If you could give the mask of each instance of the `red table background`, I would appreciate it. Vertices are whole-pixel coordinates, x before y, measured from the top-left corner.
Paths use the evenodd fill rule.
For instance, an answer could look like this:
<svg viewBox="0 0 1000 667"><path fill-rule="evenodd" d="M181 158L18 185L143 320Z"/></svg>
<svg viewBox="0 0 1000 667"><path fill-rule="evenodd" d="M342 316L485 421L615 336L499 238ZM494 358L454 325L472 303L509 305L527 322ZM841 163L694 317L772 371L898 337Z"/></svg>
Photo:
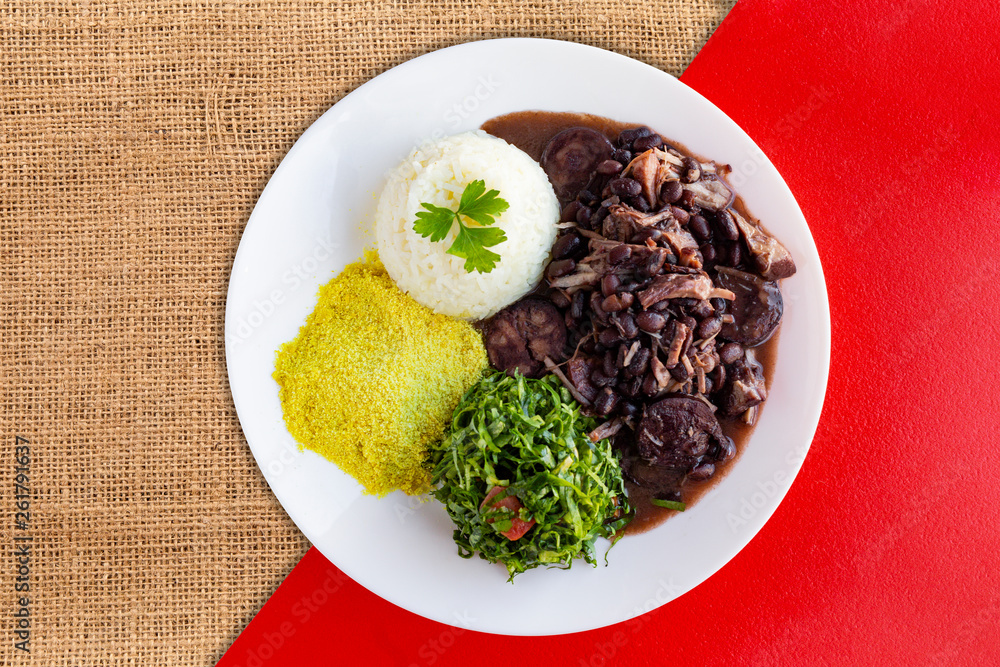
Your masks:
<svg viewBox="0 0 1000 667"><path fill-rule="evenodd" d="M638 619L588 633L542 638L517 638L477 633L423 619L383 601L344 576L313 548L219 663L226 667L298 664L458 665L519 664L543 665L680 664L1000 664L1000 452L1000 401L996 392L1000 183L1000 10L991 2L741 0L681 78L737 121L771 158L790 186L809 222L825 269L831 305L833 350L826 404L810 453L788 495L763 530L724 568L691 592Z"/></svg>

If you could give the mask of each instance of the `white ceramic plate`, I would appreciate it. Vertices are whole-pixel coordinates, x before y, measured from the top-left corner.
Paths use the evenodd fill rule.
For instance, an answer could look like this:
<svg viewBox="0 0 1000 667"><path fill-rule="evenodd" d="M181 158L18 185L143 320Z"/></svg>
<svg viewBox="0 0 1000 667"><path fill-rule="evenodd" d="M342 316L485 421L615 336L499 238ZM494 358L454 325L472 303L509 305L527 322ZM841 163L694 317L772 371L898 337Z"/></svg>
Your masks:
<svg viewBox="0 0 1000 667"><path fill-rule="evenodd" d="M715 106L668 74L620 55L572 43L530 39L501 39L460 45L422 56L380 75L345 97L313 124L294 145L265 188L244 231L232 271L226 311L226 349L230 384L241 424L260 469L291 518L328 559L369 590L410 611L441 622L487 632L521 635L542 635L576 632L624 621L666 603L701 583L739 552L770 517L789 488L808 449L820 415L829 366L830 332L827 296L819 258L805 220L781 176L752 140ZM360 256L363 245L374 243L369 230L385 173L423 140L476 128L485 120L504 113L530 109L584 112L647 125L704 156L734 166L733 179L749 208L793 253L799 272L782 284L786 307L771 395L746 452L720 483L691 509L648 533L623 539L609 554L609 565L592 568L581 562L568 571L535 569L508 583L504 567L457 556L451 524L442 506L396 493L380 499L362 495L357 483L319 455L300 451L284 426L273 370L275 349L294 337L315 304L318 287ZM602 82L614 82L612 94L600 94Z"/></svg>

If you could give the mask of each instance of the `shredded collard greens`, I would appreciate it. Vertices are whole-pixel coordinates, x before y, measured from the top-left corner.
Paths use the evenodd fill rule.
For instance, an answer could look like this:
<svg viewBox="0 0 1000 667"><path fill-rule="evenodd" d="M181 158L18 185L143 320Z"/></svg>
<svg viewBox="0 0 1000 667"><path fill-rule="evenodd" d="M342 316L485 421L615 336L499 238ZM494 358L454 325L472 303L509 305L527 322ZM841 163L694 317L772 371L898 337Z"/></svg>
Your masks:
<svg viewBox="0 0 1000 667"><path fill-rule="evenodd" d="M618 459L608 439L593 443L587 435L596 425L594 420L580 414L578 405L552 374L538 380L492 372L464 394L441 443L431 449L432 484L436 487L432 494L445 505L456 526L454 536L460 556L470 559L477 551L486 561L505 563L511 580L518 574L541 565L569 568L573 560L581 557L596 567L595 549L598 537L617 541L633 513L627 501ZM511 529L512 510L489 504L482 507L488 492L496 487L503 489L497 498L514 496L524 505L516 512L519 519L536 522L526 534L513 541L501 534Z"/></svg>

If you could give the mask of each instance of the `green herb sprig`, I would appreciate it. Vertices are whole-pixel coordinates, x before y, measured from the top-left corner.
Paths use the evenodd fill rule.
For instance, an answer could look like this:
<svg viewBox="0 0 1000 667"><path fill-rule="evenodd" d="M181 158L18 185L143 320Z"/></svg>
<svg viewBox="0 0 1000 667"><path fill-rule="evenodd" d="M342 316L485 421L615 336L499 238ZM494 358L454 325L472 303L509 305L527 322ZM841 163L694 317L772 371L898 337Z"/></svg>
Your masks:
<svg viewBox="0 0 1000 667"><path fill-rule="evenodd" d="M653 505L664 508L683 512L686 508L686 504L682 502L653 498L649 500Z"/></svg>
<svg viewBox="0 0 1000 667"><path fill-rule="evenodd" d="M433 242L439 242L446 237L456 221L459 226L458 234L446 253L465 259L464 267L467 272L489 273L501 259L500 255L486 249L504 242L507 238L503 230L490 226L496 222L496 217L509 208L508 202L499 197L499 191L494 189L487 191L484 180L476 180L469 183L463 191L457 211L424 202L420 205L426 210L417 213L413 228L417 233ZM461 221L463 216L475 222L481 226L468 226Z"/></svg>
<svg viewBox="0 0 1000 667"><path fill-rule="evenodd" d="M460 556L469 558L478 553L485 561L504 563L511 580L518 574L538 566L569 568L578 557L595 566L598 537L617 542L634 513L628 503L617 454L607 439L594 443L587 437L597 422L580 414L578 405L552 374L538 380L492 372L475 385L463 396L441 443L431 447L432 495L444 504L455 525L453 536ZM499 486L504 496L515 496L521 504L516 515L522 520L536 522L524 536L512 541L501 533L512 528L510 510L493 510L481 507L488 493Z"/></svg>

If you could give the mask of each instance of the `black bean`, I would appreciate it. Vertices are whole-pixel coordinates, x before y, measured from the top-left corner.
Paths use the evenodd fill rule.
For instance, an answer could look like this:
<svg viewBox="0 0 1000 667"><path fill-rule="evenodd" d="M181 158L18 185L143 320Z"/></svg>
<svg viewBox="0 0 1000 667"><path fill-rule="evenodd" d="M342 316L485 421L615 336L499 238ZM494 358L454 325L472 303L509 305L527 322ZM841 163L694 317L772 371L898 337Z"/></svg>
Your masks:
<svg viewBox="0 0 1000 667"><path fill-rule="evenodd" d="M687 156L683 158L683 167L681 171L681 180L687 183L693 183L699 181L701 178L701 168L699 163L693 158Z"/></svg>
<svg viewBox="0 0 1000 667"><path fill-rule="evenodd" d="M635 197L631 197L627 199L627 203L641 212L646 213L651 211L651 207L644 196L637 196Z"/></svg>
<svg viewBox="0 0 1000 667"><path fill-rule="evenodd" d="M622 283L619 291L628 292L634 292L644 287L643 282L638 282L633 280L629 280Z"/></svg>
<svg viewBox="0 0 1000 667"><path fill-rule="evenodd" d="M617 378L618 367L617 364L617 351L609 350L602 356L602 369L605 374Z"/></svg>
<svg viewBox="0 0 1000 667"><path fill-rule="evenodd" d="M559 260L556 260L550 263L547 270L547 275L549 279L557 278L568 274L575 270L576 266L576 262L572 259L563 259Z"/></svg>
<svg viewBox="0 0 1000 667"><path fill-rule="evenodd" d="M707 395L712 393L714 389L713 379L709 376L705 376L704 380L705 388L703 393Z"/></svg>
<svg viewBox="0 0 1000 667"><path fill-rule="evenodd" d="M667 253L658 251L651 254L643 269L644 274L652 277L658 275L663 266L666 261Z"/></svg>
<svg viewBox="0 0 1000 667"><path fill-rule="evenodd" d="M602 330L598 336L598 342L607 348L610 348L619 343L624 339L614 326L608 327Z"/></svg>
<svg viewBox="0 0 1000 667"><path fill-rule="evenodd" d="M688 224L689 230L693 233L696 238L703 240L708 240L711 236L711 231L707 221L702 215L696 215L691 217Z"/></svg>
<svg viewBox="0 0 1000 667"><path fill-rule="evenodd" d="M680 225L687 226L690 220L690 213L684 209L676 206L671 206L671 212Z"/></svg>
<svg viewBox="0 0 1000 667"><path fill-rule="evenodd" d="M619 196L624 196L633 197L641 194L642 188L638 181L626 177L613 179L609 184L611 192Z"/></svg>
<svg viewBox="0 0 1000 667"><path fill-rule="evenodd" d="M567 233L562 235L558 238L553 246L552 252L555 259L566 259L574 256L582 250L585 245L580 236L574 233Z"/></svg>
<svg viewBox="0 0 1000 667"><path fill-rule="evenodd" d="M699 303L699 300L695 298L680 297L673 300L675 305L677 305L683 308L691 308L695 306Z"/></svg>
<svg viewBox="0 0 1000 667"><path fill-rule="evenodd" d="M629 128L631 129L622 130L618 135L616 143L620 146L630 146L639 135L636 128Z"/></svg>
<svg viewBox="0 0 1000 667"><path fill-rule="evenodd" d="M608 159L598 164L596 168L597 173L605 175L611 175L616 174L623 169L622 163L612 159Z"/></svg>
<svg viewBox="0 0 1000 667"><path fill-rule="evenodd" d="M596 204L600 199L593 193L589 190L585 189L580 191L577 198L581 202L588 205L592 205Z"/></svg>
<svg viewBox="0 0 1000 667"><path fill-rule="evenodd" d="M699 324L697 328L697 338L706 339L718 334L722 327L722 322L721 315L714 315L714 316L703 319Z"/></svg>
<svg viewBox="0 0 1000 667"><path fill-rule="evenodd" d="M548 295L549 300L559 309L564 310L570 306L571 302L570 298L562 292L558 290L552 290Z"/></svg>
<svg viewBox="0 0 1000 667"><path fill-rule="evenodd" d="M577 211L576 218L576 222L585 228L589 228L589 223L592 213L591 209L587 207L582 207Z"/></svg>
<svg viewBox="0 0 1000 667"><path fill-rule="evenodd" d="M637 139L651 134L652 132L648 127L640 126L641 127L626 129L619 133L618 140L619 145L624 146L629 146Z"/></svg>
<svg viewBox="0 0 1000 667"><path fill-rule="evenodd" d="M619 387L624 394L630 398L635 398L640 397L642 385L642 377L635 377L620 385Z"/></svg>
<svg viewBox="0 0 1000 667"><path fill-rule="evenodd" d="M627 309L631 304L634 298L632 294L627 292L620 294L613 294L603 299L601 303L601 307L605 312L614 313Z"/></svg>
<svg viewBox="0 0 1000 667"><path fill-rule="evenodd" d="M683 383L691 377L683 363L679 363L670 369L669 368L670 375L676 380Z"/></svg>
<svg viewBox="0 0 1000 667"><path fill-rule="evenodd" d="M651 134L638 138L632 143L634 153L641 153L654 148L660 147L663 142L662 138L656 134Z"/></svg>
<svg viewBox="0 0 1000 667"><path fill-rule="evenodd" d="M618 395L609 387L604 387L598 394L594 403L595 410L602 415L608 415L614 410L618 402Z"/></svg>
<svg viewBox="0 0 1000 667"><path fill-rule="evenodd" d="M672 264L676 265L678 261L677 256L669 252L665 255L664 264Z"/></svg>
<svg viewBox="0 0 1000 667"><path fill-rule="evenodd" d="M643 311L636 316L635 320L639 328L649 333L656 333L663 329L666 323L666 318L659 313L651 311Z"/></svg>
<svg viewBox="0 0 1000 667"><path fill-rule="evenodd" d="M628 354L631 344L627 342L624 342L618 346L616 357L616 368L623 369L626 367L625 360Z"/></svg>
<svg viewBox="0 0 1000 667"><path fill-rule="evenodd" d="M629 150L625 149L616 149L613 154L613 159L621 164L626 165L632 160L632 154Z"/></svg>
<svg viewBox="0 0 1000 667"><path fill-rule="evenodd" d="M655 311L664 311L670 308L670 300L664 300L660 301L651 305L650 308Z"/></svg>
<svg viewBox="0 0 1000 667"><path fill-rule="evenodd" d="M715 247L707 243L699 247L705 263L711 263L716 260L717 254Z"/></svg>
<svg viewBox="0 0 1000 667"><path fill-rule="evenodd" d="M734 267L739 265L743 259L742 254L741 244L737 242L731 245L728 249L727 256L727 265Z"/></svg>
<svg viewBox="0 0 1000 667"><path fill-rule="evenodd" d="M703 462L694 467L688 475L688 479L692 481L704 481L709 479L715 474L715 465L710 462Z"/></svg>
<svg viewBox="0 0 1000 667"><path fill-rule="evenodd" d="M698 300L695 305L690 308L689 311L696 319L703 319L709 317L714 314L715 311L709 301L705 300Z"/></svg>
<svg viewBox="0 0 1000 667"><path fill-rule="evenodd" d="M630 312L625 311L618 314L615 319L620 332L628 339L633 339L638 335L639 331L635 317L634 318Z"/></svg>
<svg viewBox="0 0 1000 667"><path fill-rule="evenodd" d="M631 401L623 400L619 400L618 413L627 418L636 418L641 414L641 409L639 405Z"/></svg>
<svg viewBox="0 0 1000 667"><path fill-rule="evenodd" d="M650 397L655 396L659 390L659 386L655 376L651 373L647 373L643 380L642 390L644 394Z"/></svg>
<svg viewBox="0 0 1000 667"><path fill-rule="evenodd" d="M607 207L602 206L591 216L590 223L592 229L598 229L598 227L608 215L609 211Z"/></svg>
<svg viewBox="0 0 1000 667"><path fill-rule="evenodd" d="M724 345L719 351L720 360L725 364L733 364L742 358L743 358L744 352L742 347L739 343L729 342Z"/></svg>
<svg viewBox="0 0 1000 667"><path fill-rule="evenodd" d="M660 193L660 199L662 202L671 204L679 200L684 191L681 183L677 180L672 179L667 181L661 186Z"/></svg>
<svg viewBox="0 0 1000 667"><path fill-rule="evenodd" d="M647 239L653 240L655 242L662 238L662 231L655 228L647 228L640 231L631 238L632 242L640 245L645 244Z"/></svg>
<svg viewBox="0 0 1000 667"><path fill-rule="evenodd" d="M617 265L629 259L632 252L631 248L627 244L622 244L610 249L608 257L610 263Z"/></svg>
<svg viewBox="0 0 1000 667"><path fill-rule="evenodd" d="M574 293L572 298L572 302L570 310L572 317L578 320L582 319L586 295L582 290Z"/></svg>
<svg viewBox="0 0 1000 667"><path fill-rule="evenodd" d="M602 387L609 387L614 385L617 381L617 375L607 375L600 369L596 369L591 373L590 378L591 382L597 386Z"/></svg>
<svg viewBox="0 0 1000 667"><path fill-rule="evenodd" d="M561 213L561 222L568 222L575 221L577 213L580 208L584 208L584 205L577 201L572 201L564 207Z"/></svg>
<svg viewBox="0 0 1000 667"><path fill-rule="evenodd" d="M589 305L594 317L599 321L606 324L607 318L607 313L601 308L602 295L597 290L589 293L590 298Z"/></svg>
<svg viewBox="0 0 1000 667"><path fill-rule="evenodd" d="M631 377L641 376L647 369L652 355L649 349L641 347L634 353L631 361L626 369L626 374Z"/></svg>
<svg viewBox="0 0 1000 667"><path fill-rule="evenodd" d="M726 307L726 300L719 297L715 297L710 300L710 302L715 311L720 313L724 311Z"/></svg>
<svg viewBox="0 0 1000 667"><path fill-rule="evenodd" d="M714 388L720 388L725 384L726 374L725 365L721 363L718 363L710 375L713 381Z"/></svg>
<svg viewBox="0 0 1000 667"><path fill-rule="evenodd" d="M602 292L605 297L610 296L616 292L620 286L621 282L617 275L613 274L606 274L601 281L601 288Z"/></svg>
<svg viewBox="0 0 1000 667"><path fill-rule="evenodd" d="M726 240L735 241L739 239L739 230L731 213L727 210L720 210L717 215L717 227L720 237Z"/></svg>
<svg viewBox="0 0 1000 667"><path fill-rule="evenodd" d="M731 438L727 437L723 440L718 459L721 462L725 462L730 460L735 457L736 451L735 444Z"/></svg>

